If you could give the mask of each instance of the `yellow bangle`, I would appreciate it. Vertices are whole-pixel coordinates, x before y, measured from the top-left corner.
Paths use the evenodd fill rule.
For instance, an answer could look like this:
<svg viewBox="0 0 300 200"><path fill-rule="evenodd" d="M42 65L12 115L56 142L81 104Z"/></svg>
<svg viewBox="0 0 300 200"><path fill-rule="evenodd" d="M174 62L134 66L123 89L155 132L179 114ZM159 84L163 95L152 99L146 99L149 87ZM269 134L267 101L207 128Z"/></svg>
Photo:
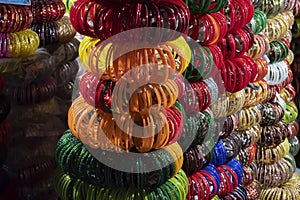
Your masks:
<svg viewBox="0 0 300 200"><path fill-rule="evenodd" d="M17 57L26 56L35 51L36 51L39 45L39 38L37 34L33 31L29 29L26 29L26 30L10 34L10 53L11 57L15 58Z"/></svg>

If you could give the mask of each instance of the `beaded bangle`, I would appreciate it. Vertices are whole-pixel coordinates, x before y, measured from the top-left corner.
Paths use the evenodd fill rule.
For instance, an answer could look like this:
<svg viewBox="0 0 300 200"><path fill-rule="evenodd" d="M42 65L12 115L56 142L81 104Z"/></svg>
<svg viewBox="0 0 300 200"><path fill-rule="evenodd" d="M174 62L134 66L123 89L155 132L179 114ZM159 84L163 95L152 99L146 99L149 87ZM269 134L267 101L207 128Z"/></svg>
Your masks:
<svg viewBox="0 0 300 200"><path fill-rule="evenodd" d="M147 3L143 2L135 2L124 4L117 3L115 4L102 1L97 1L81 0L74 3L70 10L71 21L76 31L84 35L104 40L112 36L125 31L137 28L150 27L166 28L177 31L182 33L186 33L189 25L188 22L190 17L190 13L188 8L184 2L179 0L174 0L170 1L162 0ZM172 34L164 37L167 37L166 41L173 37Z"/></svg>
<svg viewBox="0 0 300 200"><path fill-rule="evenodd" d="M68 118L68 124L74 135L79 138L84 143L94 148L100 148L106 150L119 148L124 149L129 151L135 149L140 152L146 152L152 149L157 149L174 142L178 140L182 134L183 118L182 114L179 109L174 106L167 109L165 114L159 110L150 113L146 115L142 115L138 113L127 113L129 112L111 114L98 111L84 101L82 97L78 97L73 103L69 111ZM137 129L137 125L140 124L145 127L149 126L152 127L154 122L157 129L143 128L143 137L140 138L135 135L131 133L137 134L135 133L142 131ZM127 123L129 118L131 123ZM101 129L97 128L100 124ZM130 134L126 133L130 130ZM116 127L113 130L112 127Z"/></svg>
<svg viewBox="0 0 300 200"><path fill-rule="evenodd" d="M8 136L11 131L11 127L9 122L6 120L4 120L0 125L0 145L2 146L8 142Z"/></svg>
<svg viewBox="0 0 300 200"><path fill-rule="evenodd" d="M19 86L17 87L13 86L9 88L5 91L7 95L11 98L11 100L18 103L19 104L32 104L41 102L50 98L55 94L57 87L57 83L54 77L50 76L49 78L43 81L33 82L29 85L25 86Z"/></svg>
<svg viewBox="0 0 300 200"><path fill-rule="evenodd" d="M118 45L113 44L109 47L104 45L97 40L89 38L85 38L81 44L80 43L79 52L80 58L84 66L87 70L92 72L95 76L100 77L106 80L111 80L115 82L119 80L123 75L129 71L138 67L142 69L138 70L133 70L131 74L127 74L127 76L131 75L135 75L136 81L138 77L138 71L141 71L146 74L150 74L153 76L161 77L162 76L172 76L176 69L176 72L181 73L185 70L188 64L186 60L182 57L179 48L169 43L165 45L160 45L156 48L140 49L135 50L128 52L126 52L121 56L115 59L113 55L115 54L119 54L125 49ZM163 71L163 75L158 73Z"/></svg>
<svg viewBox="0 0 300 200"><path fill-rule="evenodd" d="M226 92L227 100L227 116L231 115L239 111L243 106L245 102L245 90L240 90L240 91L233 93Z"/></svg>
<svg viewBox="0 0 300 200"><path fill-rule="evenodd" d="M182 165L183 161L182 157L174 157L174 152L177 151L178 153L182 150L178 144L173 144L157 153L147 156L146 154L140 155L144 158L136 162L136 167L143 166L146 166L146 163L142 163L143 161L148 163L147 165L151 163L156 165L163 166L159 171L152 171L145 173L131 173L116 170L111 168L97 160L97 159L93 157L79 140L73 136L70 130L67 130L57 143L55 155L56 155L56 160L59 166L62 170L73 178L79 178L87 183L99 186L119 187L132 186L140 188L149 187L155 188L158 187L177 174ZM136 168L133 165L132 169ZM124 156L122 153L120 156Z"/></svg>
<svg viewBox="0 0 300 200"><path fill-rule="evenodd" d="M242 182L244 186L248 186L248 185L252 184L255 179L255 175L254 172L249 166L245 165L244 167L243 165L243 175Z"/></svg>
<svg viewBox="0 0 300 200"><path fill-rule="evenodd" d="M31 5L31 9L33 14L34 22L43 22L56 21L60 19L64 16L66 8L64 3L60 0L32 0Z"/></svg>
<svg viewBox="0 0 300 200"><path fill-rule="evenodd" d="M256 179L261 183L263 188L274 187L279 186L285 183L292 177L295 170L295 163L291 163L290 161L295 162L293 157L290 155L288 155L284 157L284 158L273 164L258 164L258 172L256 175Z"/></svg>
<svg viewBox="0 0 300 200"><path fill-rule="evenodd" d="M248 200L255 200L259 199L259 198L261 191L261 187L260 183L256 180L254 180L251 184L246 186L247 196Z"/></svg>
<svg viewBox="0 0 300 200"><path fill-rule="evenodd" d="M3 33L11 33L18 32L23 30L28 29L33 20L33 16L31 10L29 6L23 6L15 5L1 4L0 7L0 12L2 16L1 18L0 27L0 32Z"/></svg>
<svg viewBox="0 0 300 200"><path fill-rule="evenodd" d="M241 112L238 113L238 117L237 130L244 130L255 125L260 123L262 119L262 116L260 111L257 106L253 106L251 107L245 108L239 111Z"/></svg>
<svg viewBox="0 0 300 200"><path fill-rule="evenodd" d="M6 46L2 46L2 49L0 50L5 56L9 55L9 57L13 57L13 58L17 57L26 56L33 52L38 48L39 44L39 40L38 36L34 31L27 29L26 30L10 34L6 41ZM8 50L7 46L10 46Z"/></svg>
<svg viewBox="0 0 300 200"><path fill-rule="evenodd" d="M259 139L258 145L263 146L271 146L278 145L285 140L285 138L289 137L289 133L287 124L283 121L282 120L278 122L278 123L271 126L262 127L262 131L260 141Z"/></svg>
<svg viewBox="0 0 300 200"><path fill-rule="evenodd" d="M258 145L257 147L256 160L257 162L262 163L271 164L277 162L289 153L290 149L290 146L287 138L286 140L285 138L284 142L280 143L278 146L274 147L263 147Z"/></svg>
<svg viewBox="0 0 300 200"><path fill-rule="evenodd" d="M62 199L66 200L70 198L79 200L86 199L107 199L111 198L114 199L123 200L131 198L135 198L140 199L140 198L153 199L153 200L163 198L178 200L185 200L188 192L188 180L184 172L181 170L174 177L170 179L165 183L155 189L147 188L140 189L126 186L125 188L120 188L114 189L107 187L101 187L87 184L79 179L73 179L69 176L59 171L55 174L54 181L54 187L57 192Z"/></svg>
<svg viewBox="0 0 300 200"><path fill-rule="evenodd" d="M241 144L243 149L247 148L252 145L256 143L260 138L261 134L261 128L259 124L258 124L254 126L253 126L248 129L240 131L236 131L239 136L240 140L241 140Z"/></svg>

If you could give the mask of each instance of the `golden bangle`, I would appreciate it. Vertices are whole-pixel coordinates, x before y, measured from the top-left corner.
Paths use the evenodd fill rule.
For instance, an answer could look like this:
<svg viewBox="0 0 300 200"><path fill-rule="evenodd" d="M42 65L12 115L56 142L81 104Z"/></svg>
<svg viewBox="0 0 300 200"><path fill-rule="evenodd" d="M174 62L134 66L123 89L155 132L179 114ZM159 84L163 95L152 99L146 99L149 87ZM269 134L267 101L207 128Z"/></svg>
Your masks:
<svg viewBox="0 0 300 200"><path fill-rule="evenodd" d="M33 31L29 29L26 29L26 30L10 34L10 56L14 58L24 56L30 55L28 54L35 52L39 45L39 38L37 34Z"/></svg>
<svg viewBox="0 0 300 200"><path fill-rule="evenodd" d="M245 101L245 91L243 90L239 91L234 93L226 92L227 100L227 113L226 115L228 116L233 114L240 110L243 106Z"/></svg>

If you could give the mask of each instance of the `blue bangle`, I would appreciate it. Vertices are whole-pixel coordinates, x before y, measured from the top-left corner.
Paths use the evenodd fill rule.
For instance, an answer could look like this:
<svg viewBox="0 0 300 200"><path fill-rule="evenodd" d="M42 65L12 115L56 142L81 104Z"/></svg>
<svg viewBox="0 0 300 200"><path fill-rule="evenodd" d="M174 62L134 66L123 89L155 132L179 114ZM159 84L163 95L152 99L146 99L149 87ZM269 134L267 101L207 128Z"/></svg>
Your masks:
<svg viewBox="0 0 300 200"><path fill-rule="evenodd" d="M222 141L223 140L219 140L215 145L213 155L212 164L216 165L217 166L224 164L226 161L226 150L224 145Z"/></svg>
<svg viewBox="0 0 300 200"><path fill-rule="evenodd" d="M238 177L238 184L240 184L242 180L243 172L243 170L242 165L238 159L235 158L230 161L225 164L227 165L231 168L232 168L233 171L235 171Z"/></svg>

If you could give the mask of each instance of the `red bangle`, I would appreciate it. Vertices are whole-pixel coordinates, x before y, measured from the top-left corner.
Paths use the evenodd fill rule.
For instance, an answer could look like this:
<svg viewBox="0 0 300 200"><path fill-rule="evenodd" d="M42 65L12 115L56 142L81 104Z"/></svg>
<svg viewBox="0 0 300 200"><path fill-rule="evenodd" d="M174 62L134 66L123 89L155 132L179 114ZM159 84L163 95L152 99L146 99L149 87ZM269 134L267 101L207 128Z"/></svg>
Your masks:
<svg viewBox="0 0 300 200"><path fill-rule="evenodd" d="M233 187L230 175L226 173L226 171L220 166L217 168L220 174L220 187L219 194L220 196L224 196L229 193L233 191L234 190ZM235 178L236 178L236 183L237 181L237 177L232 177Z"/></svg>
<svg viewBox="0 0 300 200"><path fill-rule="evenodd" d="M227 7L224 8L222 13L223 13L227 20L227 23L226 23L228 26L228 32L230 32L233 28L235 26L236 20L236 13L234 4L232 2L228 4Z"/></svg>
<svg viewBox="0 0 300 200"><path fill-rule="evenodd" d="M213 178L211 174L203 170L200 171L209 182L213 184L213 191L215 191L211 194L210 195L209 199L210 199L216 195L217 195L217 183L215 179Z"/></svg>
<svg viewBox="0 0 300 200"><path fill-rule="evenodd" d="M7 4L0 4L0 13L2 16L0 22L0 32L3 33L12 33L21 31L29 28L33 20L33 16L30 7L28 6L11 5Z"/></svg>
<svg viewBox="0 0 300 200"><path fill-rule="evenodd" d="M103 1L91 0L93 1L83 0L77 0L70 10L71 20L74 27L79 33L90 36L99 38L104 40L112 36L127 30L145 27L151 27L166 28L187 34L189 25L190 13L188 8L184 2L180 0L173 0L171 1L163 0L155 2L133 2L125 4L123 3L114 3Z"/></svg>
<svg viewBox="0 0 300 200"><path fill-rule="evenodd" d="M220 170L220 168L224 170L226 174L227 173L230 177L231 175L230 180L234 180L232 181L231 182L232 186L232 190L231 192L235 190L235 189L238 185L239 184L238 179L238 177L235 171L232 170L229 166L225 165L221 165L218 169Z"/></svg>
<svg viewBox="0 0 300 200"><path fill-rule="evenodd" d="M192 88L193 88L196 93L198 97L198 102L199 109L200 111L204 110L208 108L211 102L211 95L206 84L202 80L195 82L191 83Z"/></svg>
<svg viewBox="0 0 300 200"><path fill-rule="evenodd" d="M60 19L64 16L66 9L65 4L60 0L32 0L31 3L31 8L33 15L33 21L36 23L54 21L56 21Z"/></svg>
<svg viewBox="0 0 300 200"><path fill-rule="evenodd" d="M247 186L248 185L249 185L254 181L255 175L253 170L247 165L245 166L243 166L243 176L242 181L243 185Z"/></svg>

